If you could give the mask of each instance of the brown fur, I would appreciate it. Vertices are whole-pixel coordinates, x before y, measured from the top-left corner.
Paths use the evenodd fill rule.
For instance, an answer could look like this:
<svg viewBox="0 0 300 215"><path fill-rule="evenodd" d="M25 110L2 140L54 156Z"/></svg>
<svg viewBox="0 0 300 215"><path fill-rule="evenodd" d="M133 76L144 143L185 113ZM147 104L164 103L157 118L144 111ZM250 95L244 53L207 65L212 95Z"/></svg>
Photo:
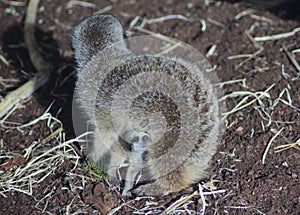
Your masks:
<svg viewBox="0 0 300 215"><path fill-rule="evenodd" d="M113 152L118 151L121 145L119 138L120 134L115 130L112 117L123 120L122 112L114 111L115 116L111 116L111 112L113 96L119 87L123 85L125 80L132 78L137 87L135 89L131 89L118 100L127 102L135 92L131 90L143 91L139 87L140 83L147 83L155 89L166 88L164 93L152 91L138 95L132 104L129 112L130 120L123 119L129 128L137 128L141 132L147 132L154 143L146 147L148 152L145 158L145 164L149 170L151 182L136 187L132 192L138 195L160 195L178 191L191 185L207 175L206 170L213 155L216 151L220 135L220 126L218 101L210 82L203 74L203 71L196 66L181 59L153 56L137 56L133 59L123 61L122 65L116 65L105 78L102 73L107 71L109 65L114 65L114 59L124 58L131 53L126 47L121 34L123 30L119 21L110 15L98 15L89 18L81 23L74 31L73 44L76 54L76 58L79 64L78 73L78 81L76 87L78 94L78 100L95 127L95 132L93 144L89 146L88 157L106 170L111 168L110 163L116 166L124 161L118 161ZM159 74L177 78L176 80L161 78L154 75L149 75L141 79L137 78L139 74L150 74L154 71L158 72ZM102 49L119 40L119 45L112 48L111 55L105 56L101 53ZM185 105L181 105L171 99L176 94ZM131 159L134 155L125 150L126 158ZM93 36L85 37L85 33L89 30L93 31ZM94 37L104 38L96 43ZM137 174L139 166L133 175ZM193 101L189 98L191 93ZM164 135L159 136L160 132Z"/></svg>

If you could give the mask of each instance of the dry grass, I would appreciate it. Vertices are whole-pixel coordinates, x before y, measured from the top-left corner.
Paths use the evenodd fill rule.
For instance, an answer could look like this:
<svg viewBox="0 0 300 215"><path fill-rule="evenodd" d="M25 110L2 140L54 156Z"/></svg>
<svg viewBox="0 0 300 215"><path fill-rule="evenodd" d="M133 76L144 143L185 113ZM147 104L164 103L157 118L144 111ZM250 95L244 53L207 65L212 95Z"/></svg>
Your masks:
<svg viewBox="0 0 300 215"><path fill-rule="evenodd" d="M34 77L23 85L8 94L3 100L0 104L0 118L4 117L8 111L9 111L20 104L22 100L26 99L47 82L49 78L50 74L50 69L52 65L44 60L41 55L34 35L34 28L36 19L36 15L39 2L39 0L31 0L28 5L27 10L27 14L25 18L24 31L24 37L26 46L28 50L31 61L38 72ZM8 3L13 3L12 1L8 1ZM5 59L1 58L3 62Z"/></svg>
<svg viewBox="0 0 300 215"><path fill-rule="evenodd" d="M28 195L33 195L33 189L45 180L49 175L54 173L62 164L67 159L74 163L74 167L67 174L77 180L78 184L74 185L74 189L84 189L86 184L91 178L90 176L75 174L73 169L78 168L80 156L73 147L73 142L82 142L87 133L83 134L75 139L68 140L64 140L63 124L49 113L49 108L39 117L25 124L18 124L6 121L8 118L18 106L20 98L28 98L32 93L32 86L30 92L24 97L17 93L14 105L3 111L1 125L5 129L20 129L29 128L42 121L47 123L50 135L41 140L32 142L25 150L24 155L7 151L0 151L0 159L5 161L0 167L7 170L0 172L0 194L5 197L7 192L15 191L24 193ZM248 89L246 77L234 80L227 80L216 85L225 88L230 85L235 84L241 85L244 90L231 92L223 96L219 101L226 101L233 100L236 105L228 111L223 113L223 119L228 123L226 128L228 129L236 125L234 121L230 122L232 116L243 111L248 112L252 110L258 112L261 117L261 122L262 130L266 131L267 127L272 128L266 134L275 134L268 142L262 158L262 164L266 164L268 152L270 152L273 141L283 133L285 126L298 123L293 121L280 121L273 117L280 102L289 108L299 113L300 109L294 105L294 95L291 95L288 87L281 89L277 97L271 96L271 92L277 84L274 83L264 89ZM204 214L208 207L213 207L206 198L208 195L222 195L222 198L226 198L232 192L229 190L218 190L204 191L205 186L199 184L198 189L190 194L178 196L176 200L168 206L159 204L156 198L150 197L139 197L132 200L120 199L120 204L111 210L108 214L115 214L126 207L131 209L134 214ZM138 17L132 20L128 31L134 34L135 31L148 35L151 35L170 44L158 54L165 54L181 46L181 43L157 32L152 32L144 28L146 24L159 23L172 19L177 19L186 22L195 22L183 15L175 14L149 20ZM283 39L293 36L299 32L299 28L296 28L290 32L267 36L255 37L250 36L251 30L245 30L245 34L253 45L258 51L251 53L246 50L246 53L233 55L228 57L229 60L246 58L237 64L234 68L239 69L246 63L256 58L264 51L263 44L258 43L263 41ZM292 149L300 150L300 138L294 142L287 141L287 144L280 145L274 148L275 152L281 152L285 150ZM53 193L49 193L37 202L36 208L44 212L45 211ZM253 9L239 14L235 16L236 20L240 19L243 16L250 15L253 19L273 22L269 18L255 16ZM293 53L283 46L283 49L294 66L298 71L295 78L299 78L300 71L298 63ZM76 205L73 200L65 208L66 215L72 211L87 208L87 205ZM231 206L224 206L224 208L233 208L238 210L250 208L257 213L264 214L253 206L249 205L237 205L233 202ZM103 178L103 174L91 163L86 164L90 170L90 173L98 178ZM94 4L82 1L70 1L68 6L94 7ZM193 211L190 206L198 203L202 205L200 211ZM200 20L202 27L202 31L206 31L206 21L211 23L210 18L206 20ZM212 49L206 54L209 56L213 55L217 46L213 45L214 49ZM111 5L97 12L101 13L111 10ZM8 1L4 2L8 4L20 4L23 2ZM143 206L137 208L135 206L137 202L143 202ZM9 62L1 55L0 60L6 64ZM228 166L227 171L238 171L229 167ZM37 52L32 49L28 48L30 53ZM7 97L1 103L1 105L5 104ZM135 26L138 22L142 22L139 26ZM32 37L28 41L36 41ZM37 82L34 78L33 83ZM296 79L290 78L291 81ZM193 198L197 199L196 203ZM41 70L45 70L43 66ZM37 68L42 67L37 65ZM52 129L56 126L55 130Z"/></svg>
<svg viewBox="0 0 300 215"><path fill-rule="evenodd" d="M75 142L81 142L83 137L88 134L84 134L74 139L66 141L64 139L63 130L61 122L50 114L48 108L47 111L37 118L30 122L16 126L11 126L7 129L17 129L19 130L29 128L28 134L31 132L30 128L34 125L41 121L47 121L48 129L52 132L49 136L40 141L33 141L31 145L26 148L23 155L16 154L8 151L1 151L0 159L7 160L0 165L1 169L6 170L0 172L1 177L0 186L1 187L0 194L4 197L6 192L15 191L24 193L30 195L32 195L34 187L43 181L58 168L63 163L65 159L74 160L74 168L77 167L80 157L72 145ZM12 124L16 124L9 122L3 122L2 126L7 123ZM52 128L57 126L60 125L57 129L53 131Z"/></svg>
<svg viewBox="0 0 300 215"><path fill-rule="evenodd" d="M3 162L0 166L2 170L0 172L1 177L0 184L0 194L5 197L7 192L14 191L32 195L34 187L45 180L49 175L54 173L57 168L63 163L65 159L73 160L76 168L80 157L72 145L75 142L81 142L83 137L88 134L84 134L72 140L65 141L64 136L62 123L56 118L49 113L50 106L41 116L25 124L21 124L17 122L9 122L5 120L17 109L21 101L32 95L32 93L44 84L48 80L50 64L44 61L39 52L34 35L34 26L36 17L36 13L39 1L35 0L30 0L27 10L27 15L25 21L24 32L26 45L31 59L38 72L36 76L20 87L6 96L1 103L1 127L10 130L16 129L20 131L26 128L28 133L24 135L29 135L32 131L29 129L40 122L45 122L51 134L41 141L34 141L25 149L25 153L22 155L8 151L1 150L0 154L0 158ZM18 3L11 1L6 2L12 4ZM56 130L52 128L59 126ZM1 58L4 62L5 58Z"/></svg>

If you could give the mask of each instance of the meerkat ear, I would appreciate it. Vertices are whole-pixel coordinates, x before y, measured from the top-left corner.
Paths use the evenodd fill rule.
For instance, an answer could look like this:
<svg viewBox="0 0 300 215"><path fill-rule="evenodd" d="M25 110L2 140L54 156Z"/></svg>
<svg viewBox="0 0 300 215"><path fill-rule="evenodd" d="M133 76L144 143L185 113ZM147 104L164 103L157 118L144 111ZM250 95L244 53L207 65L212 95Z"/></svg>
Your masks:
<svg viewBox="0 0 300 215"><path fill-rule="evenodd" d="M75 51L75 57L77 61L79 68L81 69L88 63L92 56L101 51L105 48L111 45L124 39L124 30L119 20L112 15L104 14L92 16L82 21L79 25L75 27L72 38L72 46ZM121 43L121 48L127 49L125 43Z"/></svg>

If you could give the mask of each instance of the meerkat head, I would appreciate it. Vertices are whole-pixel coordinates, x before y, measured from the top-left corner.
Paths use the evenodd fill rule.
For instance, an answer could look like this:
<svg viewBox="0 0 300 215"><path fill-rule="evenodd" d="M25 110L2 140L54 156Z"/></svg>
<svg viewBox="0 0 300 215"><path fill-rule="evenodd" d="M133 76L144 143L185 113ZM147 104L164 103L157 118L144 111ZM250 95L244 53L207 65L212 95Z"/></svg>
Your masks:
<svg viewBox="0 0 300 215"><path fill-rule="evenodd" d="M93 55L114 44L118 42L121 44L118 47L118 48L126 50L126 46L125 42L122 42L124 38L124 31L122 26L119 20L112 15L104 14L99 14L90 17L84 20L77 26L75 28L72 38L72 46L75 51L75 56L79 67L81 68L85 66L89 62Z"/></svg>
<svg viewBox="0 0 300 215"><path fill-rule="evenodd" d="M145 159L145 157L148 152L148 149L151 144L152 144L152 140L150 136L147 132L137 131L130 131L124 136L127 136L129 144L131 145L131 151L139 155L144 161Z"/></svg>

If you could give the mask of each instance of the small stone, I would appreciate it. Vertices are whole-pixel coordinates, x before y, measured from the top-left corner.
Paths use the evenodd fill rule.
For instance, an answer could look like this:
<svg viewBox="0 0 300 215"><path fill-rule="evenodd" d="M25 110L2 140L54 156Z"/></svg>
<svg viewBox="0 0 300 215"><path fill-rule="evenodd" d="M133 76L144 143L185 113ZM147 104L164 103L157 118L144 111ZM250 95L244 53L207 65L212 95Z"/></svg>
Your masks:
<svg viewBox="0 0 300 215"><path fill-rule="evenodd" d="M242 132L243 131L243 127L239 126L241 127L239 127L235 130L238 132Z"/></svg>

